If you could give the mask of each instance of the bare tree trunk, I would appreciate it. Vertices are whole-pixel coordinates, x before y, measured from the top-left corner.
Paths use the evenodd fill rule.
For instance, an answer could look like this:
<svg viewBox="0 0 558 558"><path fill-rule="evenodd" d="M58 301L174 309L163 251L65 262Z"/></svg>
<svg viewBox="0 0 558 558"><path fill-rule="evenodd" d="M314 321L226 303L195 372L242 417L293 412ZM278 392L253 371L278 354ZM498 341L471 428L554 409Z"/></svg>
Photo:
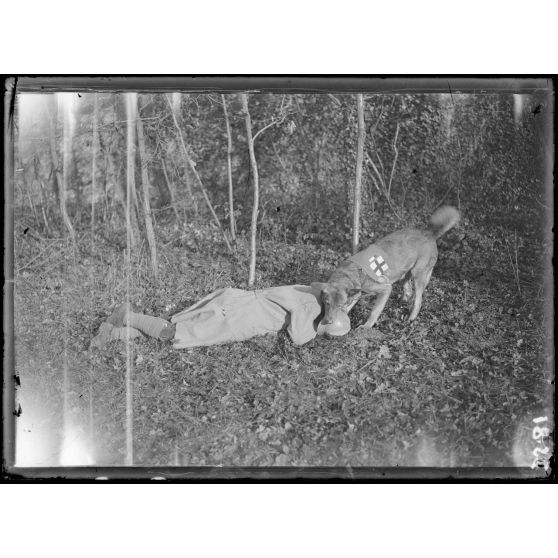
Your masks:
<svg viewBox="0 0 558 558"><path fill-rule="evenodd" d="M109 141L103 140L103 134L98 132L98 140L99 150L103 158L103 169L101 175L102 181L103 203L103 221L106 221L107 213L109 209L108 194L108 186L110 171L110 136Z"/></svg>
<svg viewBox="0 0 558 558"><path fill-rule="evenodd" d="M170 100L167 95L166 99L171 108L171 112L181 145L185 158L201 190L207 205L212 215L214 220L221 231L229 252L233 252L231 245L209 198L206 190L193 162L190 157L178 122L175 114L172 110L172 105Z"/></svg>
<svg viewBox="0 0 558 558"><path fill-rule="evenodd" d="M69 180L72 175L73 177L73 169L70 168L73 160L72 151L73 124L72 119L73 117L71 105L69 103L69 99L67 99L64 112L63 157L63 188L61 197L62 200L61 204L64 210L64 220L72 241L75 242L75 233L67 213L66 204L66 193L68 192Z"/></svg>
<svg viewBox="0 0 558 558"><path fill-rule="evenodd" d="M67 213L66 202L66 189L67 173L61 173L56 146L56 130L55 105L56 99L53 95L52 99L51 110L47 110L49 119L49 134L51 159L57 186L60 210L63 221L73 242L75 242L75 231ZM68 154L66 148L67 126L67 118L65 114L64 123L64 163L66 166Z"/></svg>
<svg viewBox="0 0 558 558"><path fill-rule="evenodd" d="M151 265L153 277L156 279L158 278L158 264L156 243L151 213L149 185L149 179L147 167L147 157L143 125L142 121L139 114L139 110L136 110L136 117L138 140L139 155L140 161L143 196L143 210L146 230L146 234L151 256ZM135 109L139 109L138 105Z"/></svg>
<svg viewBox="0 0 558 558"><path fill-rule="evenodd" d="M71 188L74 193L75 199L75 205L78 216L77 221L81 222L81 214L83 206L83 184L78 169L76 152L72 134L70 138L70 150L68 166L69 183L71 184ZM75 124L73 128L75 131Z"/></svg>
<svg viewBox="0 0 558 558"><path fill-rule="evenodd" d="M136 98L134 93L126 93L127 131L127 156L126 189L125 209L127 236L129 249L133 251L137 245L136 233L137 229L134 220L135 215L134 211L135 187L135 120Z"/></svg>
<svg viewBox="0 0 558 558"><path fill-rule="evenodd" d="M230 232L233 245L236 243L236 227L234 211L233 183L232 176L232 138L229 118L227 110L225 95L221 95L225 120L228 144L227 147L227 162L229 185L229 210Z"/></svg>
<svg viewBox="0 0 558 558"><path fill-rule="evenodd" d="M181 92L173 92L171 95L172 103L172 107L171 107L174 114L177 115L180 113L181 104L182 100L182 96Z"/></svg>
<svg viewBox="0 0 558 558"><path fill-rule="evenodd" d="M250 259L248 285L253 286L255 282L256 252L257 218L258 216L259 196L259 179L257 163L254 150L254 139L252 135L252 128L251 119L248 106L248 95L245 93L240 94L243 111L245 115L245 120L247 135L249 153L253 180L254 192L251 226Z"/></svg>
<svg viewBox="0 0 558 558"><path fill-rule="evenodd" d="M96 164L97 160L98 132L98 100L97 93L93 93L93 97L94 105L93 109L92 140L92 162L91 195L91 227L92 239L93 237L95 218L95 207L96 183Z"/></svg>
<svg viewBox="0 0 558 558"><path fill-rule="evenodd" d="M197 218L199 214L199 209L197 200L194 195L192 188L191 179L188 167L184 167L184 178L186 185L186 189L194 210L194 214ZM176 168L176 170L178 176L178 171Z"/></svg>
<svg viewBox="0 0 558 558"><path fill-rule="evenodd" d="M364 107L363 94L357 94L358 134L356 168L356 176L354 188L353 203L353 221L352 250L353 254L357 253L359 241L360 219L361 204L362 180L363 162L365 133L364 112Z"/></svg>
<svg viewBox="0 0 558 558"><path fill-rule="evenodd" d="M127 150L129 145L133 149L134 157L132 164L135 164L135 120L131 123L134 140L130 145L127 135L125 137L120 131L120 122L126 122L127 128L127 134L129 133L128 104L126 94L121 95L119 94L116 99L114 110L116 137L116 149L112 151L114 158L112 161L119 193L121 196L121 202L123 206L124 212L130 211L130 217L134 234L133 246L136 246L139 235L138 227L139 213L138 199L136 191L135 178L135 174L129 172L128 163L124 163L119 155L121 152L121 148L118 144L118 136L122 136ZM131 176L133 179L132 189L128 193L128 181ZM131 208L127 209L128 202L131 204Z"/></svg>
<svg viewBox="0 0 558 558"><path fill-rule="evenodd" d="M47 237L50 236L50 227L47 216L49 209L48 197L45 191L45 187L42 179L40 175L40 165L39 158L36 154L33 159L33 175L35 180L39 185L39 190L41 198L41 212L43 220L45 226L45 230Z"/></svg>
<svg viewBox="0 0 558 558"><path fill-rule="evenodd" d="M71 182L71 188L75 196L77 211L80 216L83 208L83 194L84 186L82 178L79 172L78 163L78 159L76 153L76 146L74 141L75 131L80 129L80 112L77 105L71 108L72 128L72 132L70 138L70 145L69 170L68 175Z"/></svg>
<svg viewBox="0 0 558 558"><path fill-rule="evenodd" d="M176 205L176 193L173 185L169 178L164 158L162 155L160 159L161 166L167 187L168 191L170 195L170 202L176 219L179 219L178 213Z"/></svg>
<svg viewBox="0 0 558 558"><path fill-rule="evenodd" d="M21 166L23 167L23 171L22 176L25 187L25 192L29 201L35 220L38 229L39 226L39 220L37 211L30 192L30 189L32 189L34 182L33 178L29 181L28 177L27 166L21 162ZM23 190L22 192L22 198L23 196Z"/></svg>
<svg viewBox="0 0 558 558"><path fill-rule="evenodd" d="M48 206L48 199L45 193L45 189L43 181L37 175L37 179L39 182L40 187L42 204L41 207L42 215L45 226L46 235L50 237L50 228L47 216Z"/></svg>
<svg viewBox="0 0 558 558"><path fill-rule="evenodd" d="M199 214L199 210L197 201L193 194L190 174L189 172L189 168L186 164L184 167L184 179L188 196L193 208L196 218ZM175 92L171 94L171 109L179 126L182 126L182 121L180 109L182 101L183 95L181 92ZM178 170L173 160L171 160L172 163L177 176L179 176ZM186 207L184 210L184 217L186 220L187 214ZM188 99L188 94L184 94L184 98Z"/></svg>

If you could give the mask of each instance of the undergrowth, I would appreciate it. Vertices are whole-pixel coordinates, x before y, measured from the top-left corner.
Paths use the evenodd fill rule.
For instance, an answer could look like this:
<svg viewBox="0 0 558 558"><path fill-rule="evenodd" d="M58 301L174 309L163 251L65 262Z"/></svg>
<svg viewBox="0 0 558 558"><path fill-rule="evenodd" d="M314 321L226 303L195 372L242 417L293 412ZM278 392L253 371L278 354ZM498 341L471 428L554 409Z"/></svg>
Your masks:
<svg viewBox="0 0 558 558"><path fill-rule="evenodd" d="M89 342L113 307L127 297L146 313L168 317L212 291L225 286L246 287L248 244L240 237L235 256L225 253L217 230L209 225L193 223L158 226L160 278L156 284L149 275L148 254L144 244L127 270L122 233L106 227L96 232L93 243L86 229L78 237L76 248L65 239L45 238L22 218L15 227L15 317L16 371L21 381L18 398L40 439L52 449L44 465L56 465L62 437L63 368L68 369L67 414L97 465L123 465L125 449L125 374L128 351L133 367L133 417L134 463L138 465L227 466L511 466L530 463L533 443L529 436L533 418L548 413L552 403L552 352L548 350L551 321L545 310L544 276L550 249L531 231L520 234L517 276L505 249L513 235L510 225L465 222L465 236L454 245L457 234L442 241L439 259L417 320L409 325L397 286L376 328L369 332L353 329L346 337L334 340L318 339L297 348L284 333L235 344L175 351L170 345L151 339L109 343L102 351L89 352ZM348 254L343 247L263 239L259 244L257 287L325 280L335 264ZM353 327L365 322L368 304L361 302L352 312ZM395 228L391 222L378 223L377 236Z"/></svg>

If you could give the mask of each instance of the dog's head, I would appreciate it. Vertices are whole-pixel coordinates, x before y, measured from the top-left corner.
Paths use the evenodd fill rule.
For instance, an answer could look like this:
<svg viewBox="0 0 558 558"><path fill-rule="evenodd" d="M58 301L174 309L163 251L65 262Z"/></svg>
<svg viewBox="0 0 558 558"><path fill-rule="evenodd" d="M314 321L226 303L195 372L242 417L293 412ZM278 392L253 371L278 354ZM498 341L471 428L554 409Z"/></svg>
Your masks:
<svg viewBox="0 0 558 558"><path fill-rule="evenodd" d="M348 290L341 286L332 285L328 283L321 289L321 299L324 306L324 317L321 323L328 324L333 323L335 313L340 310L347 313L350 308L352 303L356 297L358 297L361 291L358 289L350 289Z"/></svg>

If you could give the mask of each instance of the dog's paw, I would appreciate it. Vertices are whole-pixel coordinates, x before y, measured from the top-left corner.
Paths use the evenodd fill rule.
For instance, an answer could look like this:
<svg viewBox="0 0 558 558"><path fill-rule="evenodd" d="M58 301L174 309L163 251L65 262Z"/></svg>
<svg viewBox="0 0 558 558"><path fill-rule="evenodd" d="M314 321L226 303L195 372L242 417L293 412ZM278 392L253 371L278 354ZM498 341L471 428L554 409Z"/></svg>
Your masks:
<svg viewBox="0 0 558 558"><path fill-rule="evenodd" d="M367 329L371 329L376 325L376 321L368 322L368 321L358 327L360 328Z"/></svg>
<svg viewBox="0 0 558 558"><path fill-rule="evenodd" d="M373 330L375 323L369 324L370 323L366 323L362 324L356 328L357 330L358 331L366 333L371 331L372 330Z"/></svg>

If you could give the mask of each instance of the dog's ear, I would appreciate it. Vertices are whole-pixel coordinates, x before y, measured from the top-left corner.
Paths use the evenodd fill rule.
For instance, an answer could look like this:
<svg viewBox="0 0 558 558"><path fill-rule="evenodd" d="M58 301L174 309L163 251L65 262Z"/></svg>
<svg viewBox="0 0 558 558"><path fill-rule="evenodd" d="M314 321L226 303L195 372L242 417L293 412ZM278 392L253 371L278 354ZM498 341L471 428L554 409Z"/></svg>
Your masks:
<svg viewBox="0 0 558 558"><path fill-rule="evenodd" d="M327 283L319 282L312 282L310 285L311 288L316 291L321 292L327 285Z"/></svg>
<svg viewBox="0 0 558 558"><path fill-rule="evenodd" d="M332 290L330 286L327 283L322 285L321 291L322 295L327 295L331 294Z"/></svg>
<svg viewBox="0 0 558 558"><path fill-rule="evenodd" d="M347 291L348 297L348 298L352 299L353 298L361 293L361 290L359 289L351 289Z"/></svg>

